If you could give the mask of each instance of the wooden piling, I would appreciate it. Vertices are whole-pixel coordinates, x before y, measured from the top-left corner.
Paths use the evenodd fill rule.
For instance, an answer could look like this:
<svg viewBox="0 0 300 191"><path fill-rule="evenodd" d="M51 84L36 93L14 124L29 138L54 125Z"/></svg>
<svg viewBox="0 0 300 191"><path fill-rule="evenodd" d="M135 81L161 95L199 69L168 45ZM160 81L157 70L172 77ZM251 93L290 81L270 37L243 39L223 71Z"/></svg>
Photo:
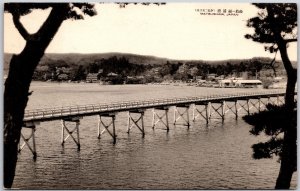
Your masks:
<svg viewBox="0 0 300 191"><path fill-rule="evenodd" d="M183 119L186 123L185 126L186 124L189 129L190 125L189 112L190 105L177 105L179 106L175 106L174 111L174 123L172 124L176 125L176 123L179 119ZM179 108L183 108L185 109L183 113L180 112ZM185 119L184 114L186 114L186 118ZM178 114L178 118L177 116L176 114Z"/></svg>
<svg viewBox="0 0 300 191"><path fill-rule="evenodd" d="M98 133L98 138L100 139L102 134L106 132L111 136L113 140L113 144L117 143L116 142L116 138L115 121L115 115L117 114L113 113L103 113L105 114L100 114L99 121L100 119L100 127L99 125L98 129L100 133L99 135ZM104 117L111 119L110 123L109 124L105 124L103 120L101 119ZM112 126L112 133L109 129L110 126ZM101 132L101 128L103 126L104 128Z"/></svg>
<svg viewBox="0 0 300 191"><path fill-rule="evenodd" d="M152 128L154 129L157 123L160 122L166 127L167 133L169 130L169 122L168 115L169 107L155 107L157 108L153 108L153 115ZM164 111L164 114L161 116L154 110L159 110ZM163 120L164 116L166 120L165 121ZM155 118L157 117L158 119L156 120Z"/></svg>
<svg viewBox="0 0 300 191"><path fill-rule="evenodd" d="M77 146L77 149L80 150L80 136L79 131L80 117L76 117L72 118L68 118L62 119L61 125L62 124L61 140L61 144L63 147L65 143L68 138L71 137L71 138ZM65 123L66 121L71 123L75 123L75 127L71 130L67 127ZM77 138L76 140L73 134L76 130ZM68 135L67 134L66 138L64 132L66 131Z"/></svg>
<svg viewBox="0 0 300 191"><path fill-rule="evenodd" d="M237 101L236 99L234 103L235 107L235 111L236 121L238 118L238 112L237 105Z"/></svg>
<svg viewBox="0 0 300 191"><path fill-rule="evenodd" d="M135 126L136 127L142 132L142 134L143 138L145 134L144 127L144 123L143 119L145 110L140 110L142 109L138 110L128 111L128 122L127 133L129 133L131 129ZM130 114L139 114L138 119L134 119L132 115ZM131 125L131 120L134 123L132 124ZM140 122L141 124L138 123Z"/></svg>
<svg viewBox="0 0 300 191"><path fill-rule="evenodd" d="M29 136L27 137L24 136L22 132L21 133L21 139L24 141L22 145L21 146L21 142L19 142L19 146L18 151L19 153L24 149L25 145L27 146L33 155L33 159L36 160L37 156L36 147L35 135L36 127L37 124L38 126L39 122L33 123L35 122L24 123L24 128L29 128L30 130L31 131ZM30 145L29 141L32 140L32 145Z"/></svg>
<svg viewBox="0 0 300 191"><path fill-rule="evenodd" d="M210 123L209 122L209 116L210 118L209 113L208 108L209 110L208 105L210 103L206 103L205 105L205 109L206 113L205 111L206 115L205 120L206 118L206 124Z"/></svg>

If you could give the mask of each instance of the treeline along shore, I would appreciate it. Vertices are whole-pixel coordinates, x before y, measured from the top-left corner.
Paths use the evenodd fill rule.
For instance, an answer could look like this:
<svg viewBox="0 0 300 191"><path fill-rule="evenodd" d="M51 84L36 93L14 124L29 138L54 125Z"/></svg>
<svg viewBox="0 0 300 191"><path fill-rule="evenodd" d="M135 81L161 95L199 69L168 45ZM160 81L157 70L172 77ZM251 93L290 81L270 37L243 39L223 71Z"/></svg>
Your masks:
<svg viewBox="0 0 300 191"><path fill-rule="evenodd" d="M272 58L257 57L250 59L237 59L217 61L189 60L174 60L149 56L131 54L115 53L105 53L103 54L45 54L36 69L34 75L33 80L44 81L100 82L104 84L133 84L156 83L180 81L181 82L194 82L198 80L206 80L213 77L219 79L232 78L257 79L261 80L265 83L269 83L270 80L277 76L285 76L285 71L280 61L276 61L272 64ZM9 68L9 64L12 54L4 53L4 75L6 75ZM292 63L296 66L296 62Z"/></svg>

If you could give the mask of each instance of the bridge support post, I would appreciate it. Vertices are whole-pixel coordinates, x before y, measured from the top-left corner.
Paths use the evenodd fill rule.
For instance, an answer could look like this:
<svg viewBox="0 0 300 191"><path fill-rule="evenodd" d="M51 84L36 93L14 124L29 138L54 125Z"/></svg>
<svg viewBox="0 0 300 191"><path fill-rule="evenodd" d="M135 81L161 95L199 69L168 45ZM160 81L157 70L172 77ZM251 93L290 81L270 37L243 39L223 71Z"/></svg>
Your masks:
<svg viewBox="0 0 300 191"><path fill-rule="evenodd" d="M225 111L226 107L225 109L226 106L225 101L222 101L221 106L222 104L222 122L224 122L225 118Z"/></svg>
<svg viewBox="0 0 300 191"><path fill-rule="evenodd" d="M258 101L258 112L262 111L261 110L261 98L259 96Z"/></svg>
<svg viewBox="0 0 300 191"><path fill-rule="evenodd" d="M175 106L174 111L174 125L176 125L176 122L181 118L187 123L183 125L186 125L189 129L190 125L189 112L190 105L177 105L179 106ZM183 113L180 112L179 108L183 108L185 109ZM185 119L184 114L186 114L186 118ZM177 116L178 113L178 118Z"/></svg>
<svg viewBox="0 0 300 191"><path fill-rule="evenodd" d="M215 102L215 104L220 104L218 107L213 106L213 104L211 104L211 107L214 111L216 113L221 117L222 121L223 122L224 122L225 110L225 102L223 101L220 102L222 103L218 102ZM221 113L219 110L221 107Z"/></svg>
<svg viewBox="0 0 300 191"><path fill-rule="evenodd" d="M250 114L250 110L249 103L249 99L247 99L247 112L249 116Z"/></svg>
<svg viewBox="0 0 300 191"><path fill-rule="evenodd" d="M108 132L108 133L113 139L113 144L117 143L116 142L116 138L115 125L115 115L117 114L113 113L109 113L107 114L101 114L99 115L98 130L98 139L100 139L102 134L106 132ZM108 124L105 124L103 120L102 119L103 117L110 118L111 120L112 121ZM112 133L109 129L110 126L112 126ZM104 128L101 132L101 126L105 127Z"/></svg>
<svg viewBox="0 0 300 191"><path fill-rule="evenodd" d="M284 104L284 98L283 96L283 100L281 100L279 94L277 97L277 104L278 106ZM297 101L296 99L295 101Z"/></svg>
<svg viewBox="0 0 300 191"><path fill-rule="evenodd" d="M158 122L161 122L167 129L165 130L169 131L169 124L168 115L169 107L159 107L157 108L153 108L153 113L152 128L154 129ZM164 114L160 116L155 110L160 110L164 111ZM163 119L165 116L165 122ZM157 117L158 119L155 118Z"/></svg>
<svg viewBox="0 0 300 191"><path fill-rule="evenodd" d="M259 98L260 102L260 110L261 112L262 108L266 108L267 102L266 104L266 100L263 99L266 99L261 97Z"/></svg>
<svg viewBox="0 0 300 191"><path fill-rule="evenodd" d="M197 108L196 109L196 104L193 105L193 109L192 118L194 122L196 118L195 111ZM174 118L175 118L175 117L174 116Z"/></svg>
<svg viewBox="0 0 300 191"><path fill-rule="evenodd" d="M242 100L247 102L243 103L242 103L237 100L237 102L240 107L238 110L236 105L236 117L237 119L238 111L242 109L246 112L247 112L248 116L250 112L249 101L249 99L245 99L247 100Z"/></svg>
<svg viewBox="0 0 300 191"><path fill-rule="evenodd" d="M248 104L249 102L251 104L251 108L250 106L249 108L248 111L249 109L248 115L250 113L250 109L254 107L255 108L256 108L258 112L260 112L261 102L260 104L261 100L260 97L256 99L258 100L255 100L251 99L254 101L249 100ZM257 105L258 103L258 107Z"/></svg>
<svg viewBox="0 0 300 191"><path fill-rule="evenodd" d="M209 122L210 117L211 115L210 110L210 106L209 108L210 104L211 103L206 103L205 106L206 115L205 120L206 118L206 124L210 123Z"/></svg>
<svg viewBox="0 0 300 191"><path fill-rule="evenodd" d="M142 132L142 136L144 137L145 136L144 125L144 121L143 119L145 110L144 110L138 109L140 110L128 111L128 122L127 133L129 133L131 129L135 126ZM130 114L139 114L139 115L138 119L134 119L132 115ZM139 126L139 121L141 121L141 123ZM130 123L133 122L132 124Z"/></svg>
<svg viewBox="0 0 300 191"><path fill-rule="evenodd" d="M234 100L229 100L225 101L227 102L223 101L223 107L222 107L224 118L225 118L226 113L230 111L235 115L235 117L236 121L238 117L238 113L239 109L237 108L238 100L236 99ZM232 102L232 104L227 104L231 102Z"/></svg>
<svg viewBox="0 0 300 191"><path fill-rule="evenodd" d="M195 104L193 108L193 121L195 121L198 116L202 116L206 121L206 124L210 123L209 122L210 114L210 110L209 105L210 107L210 102L205 102L204 104L203 102L204 108L201 110L200 111L197 107L197 106L201 106L203 105L199 105ZM196 112L198 113L196 116ZM205 114L202 113L205 112Z"/></svg>
<svg viewBox="0 0 300 191"><path fill-rule="evenodd" d="M33 154L33 158L35 161L37 157L36 146L35 137L36 125L40 124L38 123L40 122L28 122L24 124L24 128L28 128L31 129L31 132L29 136L27 137L24 136L22 132L21 133L21 137L24 142L22 145L20 140L19 145L18 153L19 151L19 153L23 150L25 145L27 146L32 153ZM32 147L29 142L31 138L32 142Z"/></svg>
<svg viewBox="0 0 300 191"><path fill-rule="evenodd" d="M80 121L80 117L73 117L75 118L70 118L62 119L61 122L62 127L61 138L61 144L63 147L65 143L68 138L71 137L73 141L74 141L77 146L77 149L80 150L80 138L79 129ZM66 126L66 122L68 122L75 123L75 127L71 130ZM76 139L73 135L73 133L76 131L77 137L76 135ZM66 138L64 132L66 131L68 135L67 134Z"/></svg>
<svg viewBox="0 0 300 191"><path fill-rule="evenodd" d="M238 112L237 105L237 101L236 99L234 103L235 109L235 115L237 121L238 118Z"/></svg>

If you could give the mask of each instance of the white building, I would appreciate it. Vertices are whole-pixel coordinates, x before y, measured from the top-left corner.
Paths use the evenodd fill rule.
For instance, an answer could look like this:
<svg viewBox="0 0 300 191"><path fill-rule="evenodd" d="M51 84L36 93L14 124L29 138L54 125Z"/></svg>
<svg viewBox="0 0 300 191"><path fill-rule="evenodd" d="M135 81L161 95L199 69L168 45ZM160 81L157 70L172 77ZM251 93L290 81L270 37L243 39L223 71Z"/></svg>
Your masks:
<svg viewBox="0 0 300 191"><path fill-rule="evenodd" d="M259 80L237 80L235 84L236 84L236 87L240 87L251 88L261 88L262 86L262 82Z"/></svg>
<svg viewBox="0 0 300 191"><path fill-rule="evenodd" d="M219 82L219 86L222 87L235 87L235 82L238 80L228 79L225 79L217 81Z"/></svg>
<svg viewBox="0 0 300 191"><path fill-rule="evenodd" d="M233 78L229 79L226 79L217 81L219 82L219 86L222 87L243 87L247 88L249 87L254 88L258 88L262 87L262 82L259 80L246 80L240 79Z"/></svg>

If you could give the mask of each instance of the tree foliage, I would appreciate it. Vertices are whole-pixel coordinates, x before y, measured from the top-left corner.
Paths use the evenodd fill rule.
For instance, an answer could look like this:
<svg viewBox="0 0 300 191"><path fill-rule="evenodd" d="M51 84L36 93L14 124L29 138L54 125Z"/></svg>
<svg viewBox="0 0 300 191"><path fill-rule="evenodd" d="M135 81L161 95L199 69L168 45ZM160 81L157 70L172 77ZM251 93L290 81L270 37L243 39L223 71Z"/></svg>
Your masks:
<svg viewBox="0 0 300 191"><path fill-rule="evenodd" d="M257 16L249 19L247 23L247 26L254 29L254 34L246 34L245 37L254 41L265 44L265 50L276 54L279 50L281 57L281 59L287 74L287 82L285 98L285 104L280 109L269 105L265 112L244 118L246 122L247 122L255 127L250 132L255 135L263 131L268 135L271 136L270 140L264 143L260 143L253 145L254 154L254 158L269 158L274 154L280 156L281 165L275 188L280 189L289 189L292 176L297 167L297 154L296 143L297 139L296 134L297 130L295 104L294 98L295 94L295 87L297 79L297 69L293 67L287 52L288 43L297 41L297 3L253 3L259 10ZM283 134L282 138L277 138L278 134ZM274 62L270 64L274 68Z"/></svg>
<svg viewBox="0 0 300 191"><path fill-rule="evenodd" d="M10 13L14 16L24 16L31 13L33 10L38 9L44 10L50 8L61 7L65 6L68 7L68 11L60 14L65 15L64 19L72 19L79 20L77 19L82 19L85 17L82 15L86 15L93 16L97 14L96 10L94 8L94 4L86 3L5 3L4 6L4 11Z"/></svg>
<svg viewBox="0 0 300 191"><path fill-rule="evenodd" d="M247 123L253 126L250 131L251 134L257 136L263 134L268 136L271 138L265 142L260 142L252 146L253 150L253 159L271 158L275 155L281 158L282 154L283 138L283 134L287 127L286 124L291 124L295 126L297 122L297 112L295 109L292 113L287 112L284 105L280 106L269 104L266 106L266 110L260 112L245 116L243 118Z"/></svg>
<svg viewBox="0 0 300 191"><path fill-rule="evenodd" d="M264 48L272 53L278 49L277 43L280 37L286 42L290 42L297 41L297 3L254 3L255 7L259 8L258 16L249 19L247 23L248 27L254 28L254 34L246 34L245 37L259 43L266 43L271 45Z"/></svg>

